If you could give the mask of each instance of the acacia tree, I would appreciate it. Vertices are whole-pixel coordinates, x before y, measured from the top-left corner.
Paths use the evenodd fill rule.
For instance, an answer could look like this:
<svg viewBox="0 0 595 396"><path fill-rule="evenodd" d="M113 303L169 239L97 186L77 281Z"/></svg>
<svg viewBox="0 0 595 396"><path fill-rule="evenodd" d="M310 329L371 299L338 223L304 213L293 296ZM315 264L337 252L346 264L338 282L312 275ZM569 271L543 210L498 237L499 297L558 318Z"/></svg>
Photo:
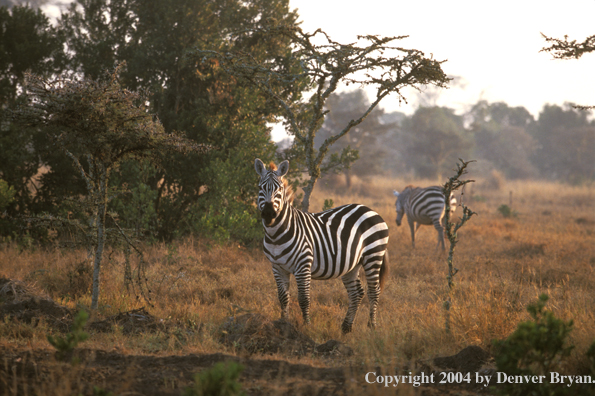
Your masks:
<svg viewBox="0 0 595 396"><path fill-rule="evenodd" d="M305 181L302 210L308 211L310 196L317 181L326 171L350 165L348 151L331 157L325 161L330 146L360 123L390 94L396 94L400 100L406 101L401 90L408 86L418 87L431 84L444 88L449 80L441 68L441 62L427 57L420 50L391 46L392 42L408 37L381 37L374 35L359 36L356 43L342 44L332 40L326 33L319 29L312 33L303 32L300 27L281 25L272 20L266 27L234 33L232 41L251 35L266 38L281 36L291 41L292 46L286 55L278 57L274 61L260 62L249 53L239 51L223 53L197 50L194 55L204 59L215 58L228 73L249 83L266 93L271 100L281 107L285 125L294 138L308 175ZM315 147L315 137L328 111L324 105L331 95L341 84L354 84L371 87L375 90L375 95L366 109L352 119L336 133L326 138L317 151ZM310 93L309 97L299 94L287 95L288 89L301 86L301 91Z"/></svg>
<svg viewBox="0 0 595 396"><path fill-rule="evenodd" d="M571 40L565 35L563 39L548 37L542 33L542 35L546 41L551 46L542 48L541 52L550 52L555 59L580 59L585 53L595 52L595 35L587 36L582 42L578 42L575 40ZM577 105L576 108L583 109L594 109L594 106Z"/></svg>
<svg viewBox="0 0 595 396"><path fill-rule="evenodd" d="M164 151L174 150L182 152L195 151L204 151L207 147L194 144L175 134L166 134L161 124L147 109L147 98L142 92L132 92L121 87L117 79L123 65L119 65L108 78L100 81L63 76L52 80L36 75L27 75L25 87L29 103L14 111L14 120L21 124L42 129L52 143L71 159L86 184L88 205L91 209L96 233L94 240L94 265L91 309L98 309L100 269L106 237L106 219L108 202L115 196L110 196L109 181L110 173L118 167L123 160L133 158L137 159L146 158L156 162Z"/></svg>

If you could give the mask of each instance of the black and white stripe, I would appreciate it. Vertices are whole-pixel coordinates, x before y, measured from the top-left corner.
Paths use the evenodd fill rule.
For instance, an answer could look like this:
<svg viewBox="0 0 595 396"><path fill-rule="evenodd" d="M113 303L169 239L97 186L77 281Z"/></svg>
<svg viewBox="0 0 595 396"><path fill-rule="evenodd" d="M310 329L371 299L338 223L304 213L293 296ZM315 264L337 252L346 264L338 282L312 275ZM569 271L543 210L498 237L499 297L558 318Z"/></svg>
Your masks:
<svg viewBox="0 0 595 396"><path fill-rule="evenodd" d="M412 247L415 248L415 234L421 225L431 225L433 224L438 233L438 242L436 249L440 246L445 250L444 235L444 231L442 222L445 211L445 198L441 187L435 186L425 188L408 186L400 193L394 190L393 194L397 197L396 206L397 215L396 222L399 227L405 213L411 230ZM451 193L450 202L451 213L455 211L456 207L456 199Z"/></svg>
<svg viewBox="0 0 595 396"><path fill-rule="evenodd" d="M358 308L364 295L364 290L358 276L362 267L366 277L370 307L369 327L375 326L378 300L387 273L388 263L388 227L380 215L363 205L351 204L313 214L303 212L292 206L288 196L289 189L284 182L283 177L289 169L289 161L283 161L276 171L273 163L272 170L267 170L260 159L255 160L255 169L260 176L258 206L261 212L265 231L264 244L264 253L271 262L282 313L282 317L286 317L289 298L289 283L290 273L295 276L298 288L298 300L305 323L310 322L310 287L311 279L324 279L341 278L347 290L349 299L349 307L342 325L342 331L346 333L350 332Z"/></svg>

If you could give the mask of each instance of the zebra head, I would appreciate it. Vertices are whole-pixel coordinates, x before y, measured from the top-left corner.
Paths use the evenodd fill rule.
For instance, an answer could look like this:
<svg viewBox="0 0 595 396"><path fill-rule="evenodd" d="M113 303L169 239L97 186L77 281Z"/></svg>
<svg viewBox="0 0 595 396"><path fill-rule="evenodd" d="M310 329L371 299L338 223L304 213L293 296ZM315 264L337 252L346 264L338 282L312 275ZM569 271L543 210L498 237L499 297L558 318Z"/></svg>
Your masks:
<svg viewBox="0 0 595 396"><path fill-rule="evenodd" d="M286 160L280 163L278 167L272 163L268 171L263 163L258 157L255 161L255 171L260 175L259 188L259 194L257 204L262 216L263 220L267 226L271 226L283 208L283 206L287 200L285 181L283 178L287 173L289 169L289 162Z"/></svg>
<svg viewBox="0 0 595 396"><path fill-rule="evenodd" d="M393 191L393 195L397 197L397 200L395 204L396 206L396 210L397 214L396 221L397 226L400 226L405 210L404 202L406 197L405 196L405 191L407 191L407 187L405 190L400 193L399 192L395 190Z"/></svg>

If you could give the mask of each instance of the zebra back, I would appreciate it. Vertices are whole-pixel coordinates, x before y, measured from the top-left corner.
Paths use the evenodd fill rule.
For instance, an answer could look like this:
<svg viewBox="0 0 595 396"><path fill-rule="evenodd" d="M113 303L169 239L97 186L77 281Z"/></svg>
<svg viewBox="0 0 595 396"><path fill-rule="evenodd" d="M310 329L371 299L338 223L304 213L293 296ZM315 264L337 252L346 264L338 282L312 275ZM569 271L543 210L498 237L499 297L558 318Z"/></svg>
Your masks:
<svg viewBox="0 0 595 396"><path fill-rule="evenodd" d="M394 195L398 197L395 204L397 213L397 224L400 225L403 215L407 214L409 221L424 224L434 224L439 223L444 214L445 206L445 199L441 186L432 186L424 188L420 187L416 187L409 185L400 193L394 190ZM456 208L456 199L452 193L450 198L451 208L451 214Z"/></svg>

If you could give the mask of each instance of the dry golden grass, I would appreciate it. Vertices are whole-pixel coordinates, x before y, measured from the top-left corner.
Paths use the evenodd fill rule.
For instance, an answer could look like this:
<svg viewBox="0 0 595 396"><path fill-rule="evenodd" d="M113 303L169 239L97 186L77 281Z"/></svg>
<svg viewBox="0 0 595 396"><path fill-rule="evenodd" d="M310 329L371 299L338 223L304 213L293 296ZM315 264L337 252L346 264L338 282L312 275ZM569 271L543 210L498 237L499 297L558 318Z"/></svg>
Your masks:
<svg viewBox="0 0 595 396"><path fill-rule="evenodd" d="M432 227L422 227L418 233L416 250L412 250L408 226L396 227L393 191L409 184L425 186L436 182L381 178L370 180L354 178L352 188L346 192L341 179L320 182L311 201L311 211L322 208L324 199L332 198L336 206L352 202L366 204L381 214L390 227L390 278L381 296L377 329L373 332L366 327L368 307L365 299L357 316L353 333L345 336L340 333L340 325L347 308L347 296L341 281L312 282L312 325L303 326L296 299L297 289L293 281L291 288L290 320L319 344L337 338L355 349L354 363L386 365L453 354L468 345L478 345L489 350L493 339L506 337L515 329L518 322L529 318L525 307L543 292L551 296L547 306L559 317L575 320L571 340L576 346L577 365L595 335L595 320L592 308L595 285L595 188L591 186L576 187L551 183L500 180L496 187L479 179L464 195L465 203L478 213L459 233L460 240L455 257L455 266L460 270L455 279L456 287L452 294L451 333L445 332L445 312L443 306L447 293L445 254L435 251L436 233ZM260 250L231 245L222 246L189 238L171 245L159 244L144 248L148 264L146 273L154 306L148 311L171 326L194 331L145 334L139 337L121 333L93 334L86 347L144 354L176 354L216 352L238 353L218 342L219 329L228 317L245 312L255 312L275 320L280 314L274 281L269 263ZM86 258L84 251L49 250L21 251L13 245L0 249L0 276L34 283L56 301L74 309L91 305L86 285L76 275L77 266ZM123 288L124 258L119 252L107 254L102 270L99 310L92 315L92 320L141 307L143 303ZM7 325L0 335L5 342L25 342L35 346L47 345L44 328L24 331L22 325ZM517 216L505 219L497 210L501 204L511 205ZM317 365L335 364L321 358L302 357L301 362Z"/></svg>
<svg viewBox="0 0 595 396"><path fill-rule="evenodd" d="M496 189L494 183L480 179L465 191L464 202L478 213L459 232L460 241L455 254L455 266L461 271L456 275L451 316L453 332L449 335L444 333L444 313L442 304L447 292L445 255L435 252L436 233L432 226L422 227L417 235L416 250L412 250L408 225L396 227L392 189L400 190L408 184L423 186L438 184L434 181L395 180L378 178L369 182L354 178L351 190L358 192L342 194L342 179L334 180L331 188L319 190L312 202L312 208L320 207L325 198L332 198L337 205L352 202L367 204L382 215L390 228L391 281L381 297L379 328L374 336L386 342L378 351L390 351L389 356L423 357L448 354L472 343L490 349L492 339L506 337L514 330L519 321L529 319L525 307L544 292L551 296L547 307L560 317L574 320L575 328L571 337L581 354L593 342L594 324L591 307L595 283L595 188L591 186L573 186L534 181L506 181L501 178ZM501 204L509 205L517 215L506 219L497 211ZM360 353L376 357L370 346L357 343ZM361 322L358 331L366 331Z"/></svg>

